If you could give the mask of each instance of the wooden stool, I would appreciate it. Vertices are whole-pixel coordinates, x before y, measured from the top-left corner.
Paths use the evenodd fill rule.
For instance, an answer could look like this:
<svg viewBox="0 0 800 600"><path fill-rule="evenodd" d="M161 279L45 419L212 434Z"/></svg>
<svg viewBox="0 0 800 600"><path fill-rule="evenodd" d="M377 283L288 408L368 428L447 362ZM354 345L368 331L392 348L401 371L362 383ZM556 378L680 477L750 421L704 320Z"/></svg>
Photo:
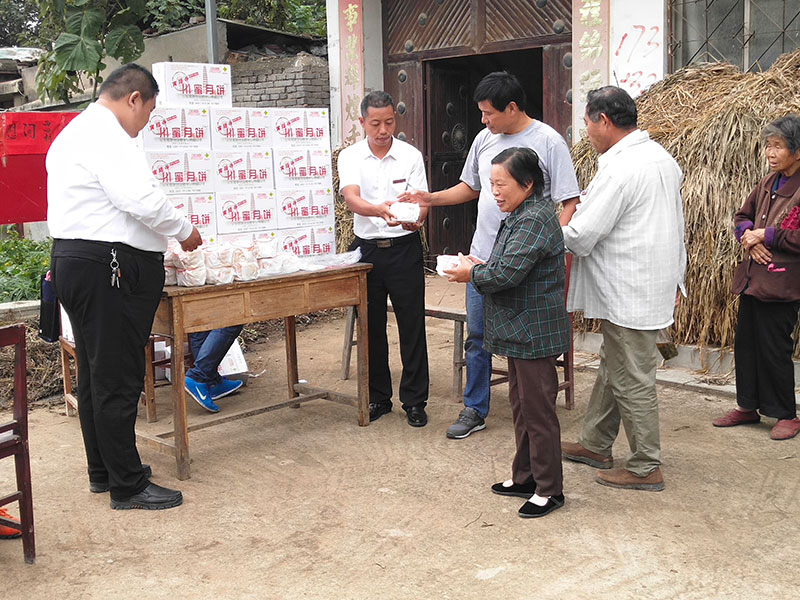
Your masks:
<svg viewBox="0 0 800 600"><path fill-rule="evenodd" d="M454 345L453 352L453 379L452 392L454 401L460 403L463 399L463 369L465 365L464 352L464 329L466 321L466 311L462 309L447 309L439 307L431 307L425 306L425 316L453 321L454 325L453 341ZM354 339L355 310L352 306L347 309L341 371L341 378L346 381L349 377L350 361L353 346L357 343ZM387 306L387 312L394 312L393 307L389 302Z"/></svg>
<svg viewBox="0 0 800 600"><path fill-rule="evenodd" d="M13 493L0 498L0 507L18 500L21 525L0 517L0 524L21 529L24 559L27 564L35 563L35 542L28 432L28 406L27 402L26 349L25 326L20 324L0 328L0 346L15 346L14 373L14 391L13 420L0 424L0 459L13 456L15 460L17 490Z"/></svg>

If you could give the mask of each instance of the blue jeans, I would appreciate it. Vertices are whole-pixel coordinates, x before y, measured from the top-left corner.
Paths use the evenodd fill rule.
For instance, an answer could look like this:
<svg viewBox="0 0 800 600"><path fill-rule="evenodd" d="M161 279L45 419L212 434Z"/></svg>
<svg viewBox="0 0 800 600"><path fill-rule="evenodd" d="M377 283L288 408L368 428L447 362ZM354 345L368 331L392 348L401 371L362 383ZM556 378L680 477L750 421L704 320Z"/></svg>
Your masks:
<svg viewBox="0 0 800 600"><path fill-rule="evenodd" d="M483 295L478 292L471 283L466 283L466 292L467 334L465 345L466 383L464 394L464 406L474 409L480 417L485 419L488 415L490 402L491 354L485 351L483 347L484 325L484 302Z"/></svg>
<svg viewBox="0 0 800 600"><path fill-rule="evenodd" d="M194 357L194 366L187 371L186 375L197 382L213 386L220 384L222 379L218 372L219 365L228 351L243 329L243 325L237 325L204 332L191 333L188 337L191 350Z"/></svg>

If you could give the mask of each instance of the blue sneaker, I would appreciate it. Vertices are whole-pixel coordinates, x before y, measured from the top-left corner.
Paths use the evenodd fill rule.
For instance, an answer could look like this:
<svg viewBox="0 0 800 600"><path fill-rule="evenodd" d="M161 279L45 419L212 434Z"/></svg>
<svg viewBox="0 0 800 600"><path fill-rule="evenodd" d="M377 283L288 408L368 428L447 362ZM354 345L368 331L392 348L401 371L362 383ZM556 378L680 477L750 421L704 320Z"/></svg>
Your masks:
<svg viewBox="0 0 800 600"><path fill-rule="evenodd" d="M243 384L243 382L239 380L233 380L222 377L221 381L218 385L210 387L209 391L213 400L216 400L237 391Z"/></svg>
<svg viewBox="0 0 800 600"><path fill-rule="evenodd" d="M207 410L214 413L219 412L219 407L213 402L212 397L207 385L196 381L186 375L185 382L185 390L197 403Z"/></svg>

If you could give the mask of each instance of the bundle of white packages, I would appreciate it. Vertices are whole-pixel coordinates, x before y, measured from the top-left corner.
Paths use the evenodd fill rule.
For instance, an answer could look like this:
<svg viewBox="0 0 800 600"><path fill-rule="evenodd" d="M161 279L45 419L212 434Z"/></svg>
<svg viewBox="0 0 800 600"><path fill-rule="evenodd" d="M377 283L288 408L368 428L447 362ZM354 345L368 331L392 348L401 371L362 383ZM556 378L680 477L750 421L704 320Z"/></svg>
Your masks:
<svg viewBox="0 0 800 600"><path fill-rule="evenodd" d="M443 271L447 270L452 270L458 267L460 263L460 258L456 255L439 255L437 258L436 272L441 276L447 278L450 276Z"/></svg>
<svg viewBox="0 0 800 600"><path fill-rule="evenodd" d="M389 210L396 217L397 222L404 223L414 223L418 222L420 214L420 204L404 202L395 202L390 205Z"/></svg>
<svg viewBox="0 0 800 600"><path fill-rule="evenodd" d="M360 248L356 248L355 250L337 254L325 254L308 257L298 258L302 270L311 271L317 271L327 269L338 268L354 264L360 260L362 256Z"/></svg>
<svg viewBox="0 0 800 600"><path fill-rule="evenodd" d="M176 258L176 253L181 250L179 243L171 237L170 239L164 257L165 285L177 285L177 276L175 260Z"/></svg>
<svg viewBox="0 0 800 600"><path fill-rule="evenodd" d="M206 270L206 283L212 285L233 283L235 276L233 265L233 249L231 245L227 243L222 243L203 246L203 252L205 260Z"/></svg>
<svg viewBox="0 0 800 600"><path fill-rule="evenodd" d="M278 237L274 237L270 239L256 239L256 256L260 259L272 258L277 256L279 252Z"/></svg>
<svg viewBox="0 0 800 600"><path fill-rule="evenodd" d="M233 267L236 281L249 281L259 278L259 266L256 257L256 250L253 243L246 245L242 242L232 244L233 252Z"/></svg>
<svg viewBox="0 0 800 600"><path fill-rule="evenodd" d="M274 275L295 273L301 269L301 259L291 252L284 252L270 258L258 258L259 273L259 277L265 277Z"/></svg>
<svg viewBox="0 0 800 600"><path fill-rule="evenodd" d="M181 250L175 254L175 261L177 269L176 273L177 277L177 285L187 287L200 286L206 284L206 271L204 253L199 248L189 252Z"/></svg>
<svg viewBox="0 0 800 600"><path fill-rule="evenodd" d="M173 265L167 265L165 262L164 266L165 274L165 286L172 286L177 285L177 268Z"/></svg>
<svg viewBox="0 0 800 600"><path fill-rule="evenodd" d="M205 262L207 268L213 268L232 267L233 263L233 248L231 244L226 242L201 246L203 247Z"/></svg>

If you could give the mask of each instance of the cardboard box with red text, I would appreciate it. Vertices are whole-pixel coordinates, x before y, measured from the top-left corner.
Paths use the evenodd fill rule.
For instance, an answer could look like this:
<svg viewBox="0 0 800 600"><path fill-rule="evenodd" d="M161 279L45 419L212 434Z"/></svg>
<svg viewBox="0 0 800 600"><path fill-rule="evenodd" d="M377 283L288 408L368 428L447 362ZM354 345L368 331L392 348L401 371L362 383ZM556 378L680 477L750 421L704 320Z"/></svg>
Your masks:
<svg viewBox="0 0 800 600"><path fill-rule="evenodd" d="M263 189L243 192L216 192L216 213L217 229L219 234L255 233L277 228L276 196L273 190Z"/></svg>
<svg viewBox="0 0 800 600"><path fill-rule="evenodd" d="M270 133L270 125L269 110L262 108L229 108L213 107L211 111L211 131L213 148L218 151L242 149L266 149L272 146L272 137Z"/></svg>
<svg viewBox="0 0 800 600"><path fill-rule="evenodd" d="M160 92L157 97L157 106L187 106L194 105L232 107L232 97L231 67L226 64L183 63L175 62L160 62L152 65L152 72L160 87Z"/></svg>

